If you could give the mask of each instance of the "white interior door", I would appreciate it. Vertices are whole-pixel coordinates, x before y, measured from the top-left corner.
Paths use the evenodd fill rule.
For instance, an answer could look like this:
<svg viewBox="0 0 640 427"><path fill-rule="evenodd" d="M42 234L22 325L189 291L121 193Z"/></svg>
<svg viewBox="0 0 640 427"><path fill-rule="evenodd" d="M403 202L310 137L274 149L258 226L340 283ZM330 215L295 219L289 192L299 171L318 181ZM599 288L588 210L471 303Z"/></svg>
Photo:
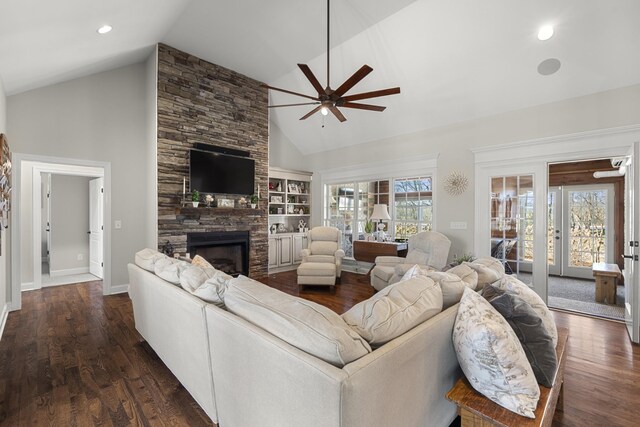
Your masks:
<svg viewBox="0 0 640 427"><path fill-rule="evenodd" d="M563 186L563 198L562 255L562 275L576 278L593 279L592 267L593 263L602 262L613 263L614 246L613 233L614 204L613 200L614 192L613 185L609 184L593 185Z"/></svg>
<svg viewBox="0 0 640 427"><path fill-rule="evenodd" d="M548 196L548 273L551 275L562 275L562 187L554 187L549 189Z"/></svg>
<svg viewBox="0 0 640 427"><path fill-rule="evenodd" d="M103 201L104 194L103 191L103 178L97 178L89 181L90 203L90 217L89 221L90 229L90 273L102 279L103 275Z"/></svg>
<svg viewBox="0 0 640 427"><path fill-rule="evenodd" d="M640 229L640 197L636 197L635 193L640 187L639 161L640 157L640 143L636 142L632 147L627 164L625 178L625 238L624 267L623 271L625 292L625 322L632 341L636 343L640 343L640 308L638 291L639 281L638 257L640 253L638 246L638 233Z"/></svg>

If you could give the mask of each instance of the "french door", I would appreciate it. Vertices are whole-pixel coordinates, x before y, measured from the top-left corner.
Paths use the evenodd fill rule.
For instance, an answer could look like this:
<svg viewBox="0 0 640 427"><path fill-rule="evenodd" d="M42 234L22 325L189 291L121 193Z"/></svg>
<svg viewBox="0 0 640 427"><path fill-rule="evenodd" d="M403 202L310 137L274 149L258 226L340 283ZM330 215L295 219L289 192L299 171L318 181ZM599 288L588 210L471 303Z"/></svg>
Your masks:
<svg viewBox="0 0 640 427"><path fill-rule="evenodd" d="M636 343L640 343L640 295L638 295L638 285L640 273L638 257L640 256L639 240L640 226L640 197L637 196L637 192L640 187L640 142L635 142L631 148L626 166L625 183L625 224L624 269L623 269L625 293L625 321L631 340Z"/></svg>

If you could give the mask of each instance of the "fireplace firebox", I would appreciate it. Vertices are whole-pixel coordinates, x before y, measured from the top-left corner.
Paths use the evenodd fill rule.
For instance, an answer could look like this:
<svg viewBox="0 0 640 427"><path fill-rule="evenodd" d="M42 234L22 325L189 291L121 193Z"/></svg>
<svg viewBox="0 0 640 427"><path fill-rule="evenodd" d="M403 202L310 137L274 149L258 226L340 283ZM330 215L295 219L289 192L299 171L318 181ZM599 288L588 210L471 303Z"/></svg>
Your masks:
<svg viewBox="0 0 640 427"><path fill-rule="evenodd" d="M192 258L196 255L199 255L207 260L215 268L235 277L241 274L248 275L249 257L249 248L250 242L249 231L218 231L214 232L207 232L187 233L187 250Z"/></svg>

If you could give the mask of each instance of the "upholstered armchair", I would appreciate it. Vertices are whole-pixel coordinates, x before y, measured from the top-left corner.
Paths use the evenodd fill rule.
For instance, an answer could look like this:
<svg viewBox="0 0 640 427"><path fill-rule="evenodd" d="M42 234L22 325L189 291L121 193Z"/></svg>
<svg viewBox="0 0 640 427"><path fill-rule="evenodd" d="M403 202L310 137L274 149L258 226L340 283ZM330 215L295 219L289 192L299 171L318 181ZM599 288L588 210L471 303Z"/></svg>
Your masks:
<svg viewBox="0 0 640 427"><path fill-rule="evenodd" d="M341 233L336 227L315 227L308 232L308 248L301 251L302 262L297 270L298 281L298 285L335 285L336 278L339 278L341 274L342 260L345 254L341 247Z"/></svg>
<svg viewBox="0 0 640 427"><path fill-rule="evenodd" d="M446 266L451 243L449 239L444 235L438 232L432 231L426 231L415 234L408 239L408 252L406 258L391 256L380 256L376 258L375 266L371 273L371 285L378 291L390 285L399 281L409 268L416 264L425 269L440 270Z"/></svg>

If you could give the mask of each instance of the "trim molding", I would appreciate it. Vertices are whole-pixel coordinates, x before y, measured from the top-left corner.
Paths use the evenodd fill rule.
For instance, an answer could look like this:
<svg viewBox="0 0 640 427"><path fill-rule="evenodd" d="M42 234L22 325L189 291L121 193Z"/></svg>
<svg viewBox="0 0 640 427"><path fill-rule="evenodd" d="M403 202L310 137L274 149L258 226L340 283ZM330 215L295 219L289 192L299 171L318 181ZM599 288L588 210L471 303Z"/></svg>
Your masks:
<svg viewBox="0 0 640 427"><path fill-rule="evenodd" d="M63 276L68 275L72 275L88 273L90 272L89 267L90 266L84 266L86 267L81 267L68 269L54 270L50 270L50 276L53 277Z"/></svg>
<svg viewBox="0 0 640 427"><path fill-rule="evenodd" d="M440 153L418 156L414 156L410 158L397 159L386 161L352 165L330 169L326 169L319 172L321 179L323 185L342 182L346 179L353 180L369 180L377 178L407 176L415 174L422 174L433 171L437 168L437 161Z"/></svg>
<svg viewBox="0 0 640 427"><path fill-rule="evenodd" d="M129 289L129 284L123 284L119 285L112 285L110 295L113 295L123 293L127 293Z"/></svg>
<svg viewBox="0 0 640 427"><path fill-rule="evenodd" d="M21 290L22 292L26 291L35 290L36 288L33 282L27 282L21 284Z"/></svg>
<svg viewBox="0 0 640 427"><path fill-rule="evenodd" d="M1 340L6 323L8 316L8 314L10 310L9 303L6 303L3 308L1 313L0 314L0 340Z"/></svg>

